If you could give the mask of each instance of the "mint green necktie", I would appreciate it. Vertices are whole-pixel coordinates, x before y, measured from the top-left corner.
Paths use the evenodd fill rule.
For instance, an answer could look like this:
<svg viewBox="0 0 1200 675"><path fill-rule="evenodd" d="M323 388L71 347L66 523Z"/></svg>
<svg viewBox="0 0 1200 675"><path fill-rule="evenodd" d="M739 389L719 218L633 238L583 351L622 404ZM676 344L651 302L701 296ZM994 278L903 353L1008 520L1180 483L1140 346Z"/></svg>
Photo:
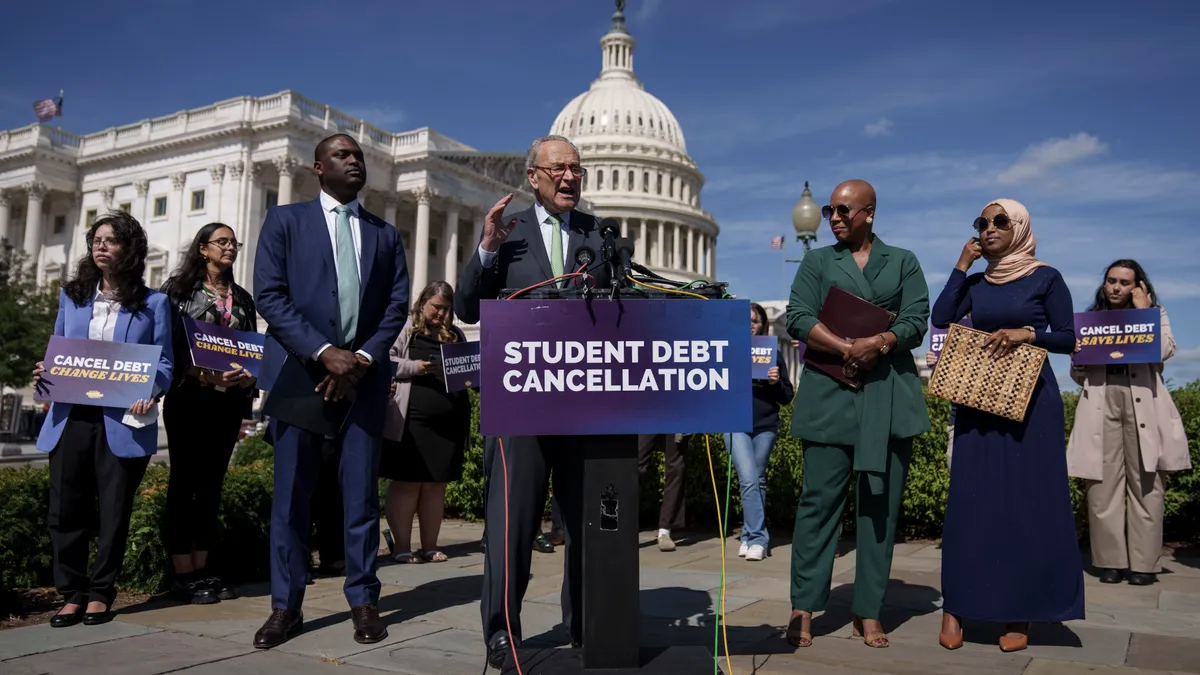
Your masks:
<svg viewBox="0 0 1200 675"><path fill-rule="evenodd" d="M564 256L560 229L561 219L556 215L551 214L547 216L546 222L550 224L552 229L551 236L551 246L550 257L552 276L557 277L563 275L564 271Z"/></svg>
<svg viewBox="0 0 1200 675"><path fill-rule="evenodd" d="M349 345L355 337L358 317L360 284L357 266L357 257L354 246L350 220L351 208L347 205L343 204L335 207L336 219L335 235L338 276L337 288L338 292L341 346Z"/></svg>

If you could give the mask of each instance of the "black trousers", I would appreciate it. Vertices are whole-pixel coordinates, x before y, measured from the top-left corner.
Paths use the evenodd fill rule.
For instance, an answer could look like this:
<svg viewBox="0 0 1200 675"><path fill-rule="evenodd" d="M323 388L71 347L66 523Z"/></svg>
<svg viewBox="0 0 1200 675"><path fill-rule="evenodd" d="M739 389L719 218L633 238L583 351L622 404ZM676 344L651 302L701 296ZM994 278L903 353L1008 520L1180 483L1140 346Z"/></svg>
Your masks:
<svg viewBox="0 0 1200 675"><path fill-rule="evenodd" d="M320 461L315 488L310 499L310 512L314 530L311 547L318 552L321 567L326 567L345 560L345 538L344 513L341 486L339 482L339 469L341 454L341 446L337 439L326 439L322 444Z"/></svg>
<svg viewBox="0 0 1200 675"><path fill-rule="evenodd" d="M164 423L167 432L171 467L165 513L166 542L171 555L188 555L194 551L212 551L213 536L220 506L224 477L239 436L246 400L242 391L219 392L214 388L201 386L190 377L182 382L167 395L163 411Z"/></svg>
<svg viewBox="0 0 1200 675"><path fill-rule="evenodd" d="M660 529L675 530L682 529L685 525L685 494L684 487L686 466L683 451L687 446L691 436L684 435L679 443L674 434L664 435L638 435L638 454L639 474L643 476L647 473L654 459L655 453L661 448L665 454L664 479L664 487L658 525Z"/></svg>
<svg viewBox="0 0 1200 675"><path fill-rule="evenodd" d="M49 456L50 490L48 522L53 558L53 576L57 591L71 604L98 601L110 606L116 596L115 579L122 565L135 495L151 457L125 458L115 456L108 447L101 408L92 406L74 405L58 444ZM97 550L89 578L86 564L94 531L97 538Z"/></svg>
<svg viewBox="0 0 1200 675"><path fill-rule="evenodd" d="M521 635L520 607L529 582L532 552L531 544L540 526L551 477L565 532L565 558L561 600L563 620L573 640L582 642L582 614L583 458L586 444L591 437L505 437L503 459L496 438L485 438L485 465L490 469L486 497L486 548L481 612L484 638L487 642L495 633L507 630L505 618L506 575L505 544L506 520L508 533L507 560L507 593L513 640L519 643ZM507 520L506 515L506 481L507 485Z"/></svg>

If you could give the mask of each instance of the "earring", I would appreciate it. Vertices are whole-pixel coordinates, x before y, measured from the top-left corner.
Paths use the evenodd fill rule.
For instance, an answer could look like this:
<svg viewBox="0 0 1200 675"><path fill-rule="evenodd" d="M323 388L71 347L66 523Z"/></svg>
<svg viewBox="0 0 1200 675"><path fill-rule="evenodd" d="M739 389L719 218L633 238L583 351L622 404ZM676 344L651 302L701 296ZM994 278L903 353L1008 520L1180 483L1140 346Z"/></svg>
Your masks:
<svg viewBox="0 0 1200 675"><path fill-rule="evenodd" d="M871 225L873 222L873 217L869 216L864 220L867 225Z"/></svg>

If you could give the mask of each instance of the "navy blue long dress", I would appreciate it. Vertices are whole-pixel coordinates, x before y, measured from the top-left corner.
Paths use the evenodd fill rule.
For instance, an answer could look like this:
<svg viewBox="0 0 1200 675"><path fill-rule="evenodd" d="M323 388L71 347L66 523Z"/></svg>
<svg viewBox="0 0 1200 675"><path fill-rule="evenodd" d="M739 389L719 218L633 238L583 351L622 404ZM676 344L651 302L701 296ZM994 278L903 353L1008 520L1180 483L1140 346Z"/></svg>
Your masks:
<svg viewBox="0 0 1200 675"><path fill-rule="evenodd" d="M1065 450L1064 407L1052 367L1047 359L1022 424L965 406L957 406L951 481L943 534L942 587L945 611L959 617L1000 623L1065 621L1084 618L1084 591L1081 558L1071 506ZM1069 289L1057 270L1043 266L1025 278L1002 285L991 284L980 274L969 276L955 269L931 312L932 323L941 329L970 313L975 328L988 332L1032 326L1038 333L1035 345L1066 355L1074 350L1073 308Z"/></svg>

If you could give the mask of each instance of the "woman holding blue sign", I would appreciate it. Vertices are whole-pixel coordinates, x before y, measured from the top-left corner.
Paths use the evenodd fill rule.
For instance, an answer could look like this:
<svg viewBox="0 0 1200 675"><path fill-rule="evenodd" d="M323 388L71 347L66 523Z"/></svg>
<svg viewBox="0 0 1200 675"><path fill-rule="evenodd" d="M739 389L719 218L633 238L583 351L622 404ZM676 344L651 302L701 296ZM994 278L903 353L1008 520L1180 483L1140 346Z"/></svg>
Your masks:
<svg viewBox="0 0 1200 675"><path fill-rule="evenodd" d="M1089 531L1092 560L1102 583L1119 583L1125 576L1131 585L1148 585L1155 582L1162 550L1164 501L1164 472L1191 469L1189 449L1181 417L1162 379L1162 362L1101 365L1073 365L1070 375L1083 389L1067 451L1069 475L1087 480ZM1157 308L1160 316L1161 362L1173 357L1176 349L1166 310L1157 304L1152 284L1139 264L1132 260L1118 260L1108 267L1089 312Z"/></svg>
<svg viewBox="0 0 1200 675"><path fill-rule="evenodd" d="M173 385L164 410L171 468L165 514L165 535L175 575L171 593L179 601L192 604L209 604L235 598L234 590L206 569L220 504L223 480L244 419L250 417L256 379L241 367L219 373L189 365L191 337L183 324L183 316L241 331L257 332L256 311L251 294L235 283L232 268L242 247L231 228L221 223L208 223L198 231L178 267L161 290L171 299L176 369Z"/></svg>
<svg viewBox="0 0 1200 675"><path fill-rule="evenodd" d="M384 445L380 463L379 477L391 479L385 502L385 515L395 539L394 560L403 563L445 562L448 557L438 549L437 541L444 512L446 484L461 479L466 444L471 428L471 411L467 390L448 391L441 358L442 344L466 342L465 334L453 323L453 289L445 281L434 281L421 292L402 331L390 351L391 359L396 365L392 396L385 416ZM412 521L415 513L420 525L421 547L414 553L411 548Z"/></svg>
<svg viewBox="0 0 1200 675"><path fill-rule="evenodd" d="M781 350L775 348L776 362L769 371L767 380L753 380L753 433L725 434L725 444L731 454L738 476L743 514L743 524L738 555L749 561L761 561L767 555L770 537L765 525L766 472L769 458L777 440L780 406L791 402L794 392ZM766 310L759 303L751 303L751 333L756 336L767 335L769 324Z"/></svg>
<svg viewBox="0 0 1200 675"><path fill-rule="evenodd" d="M1030 622L1049 623L1080 619L1084 617L1084 585L1067 475L1063 404L1055 376L1047 359L1021 423L965 406L956 408L954 458L944 525L942 579L944 611L939 643L948 650L962 647L961 618L1008 624L998 643L1002 652L1026 649ZM932 325L941 329L970 315L975 329L991 333L983 350L1001 357L1021 344L1033 344L1055 353L1071 353L1075 343L1072 302L1068 287L1059 272L1036 258L1036 242L1026 208L1014 200L1000 199L988 204L973 224L979 236L968 241L932 311ZM983 274L966 275L979 256L988 262Z"/></svg>
<svg viewBox="0 0 1200 675"><path fill-rule="evenodd" d="M856 179L838 185L823 212L838 243L807 253L794 280L787 310L787 331L812 349L841 357L845 369L864 373L859 387L853 387L816 368L804 368L799 382L790 435L803 441L804 472L793 537L791 593L792 612L786 638L793 646L811 646L812 613L824 610L828 601L837 540L849 483L854 480L857 547L853 606L855 635L871 648L885 648L890 644L880 621L890 575L895 531L914 438L931 428L921 383L911 351L923 343L929 320L928 287L916 256L910 251L887 245L872 231L877 197L870 183ZM849 339L836 335L819 319L832 287L838 287L895 315L888 330L870 337Z"/></svg>
<svg viewBox="0 0 1200 675"><path fill-rule="evenodd" d="M162 347L158 368L153 377L153 400L139 400L127 410L88 405L53 403L37 440L37 449L49 453L50 488L48 524L53 555L53 574L56 588L67 602L50 622L54 628L105 623L112 618L111 606L116 596L115 579L122 565L135 495L157 443L158 398L170 387L172 373L171 326L167 296L147 288L143 282L148 243L142 226L128 213L116 212L97 219L86 234L87 253L79 262L74 277L62 285L54 331L55 336L109 342L137 343ZM87 565L93 524L98 519L97 552L89 575ZM34 372L36 388L43 389L44 366L40 362Z"/></svg>

